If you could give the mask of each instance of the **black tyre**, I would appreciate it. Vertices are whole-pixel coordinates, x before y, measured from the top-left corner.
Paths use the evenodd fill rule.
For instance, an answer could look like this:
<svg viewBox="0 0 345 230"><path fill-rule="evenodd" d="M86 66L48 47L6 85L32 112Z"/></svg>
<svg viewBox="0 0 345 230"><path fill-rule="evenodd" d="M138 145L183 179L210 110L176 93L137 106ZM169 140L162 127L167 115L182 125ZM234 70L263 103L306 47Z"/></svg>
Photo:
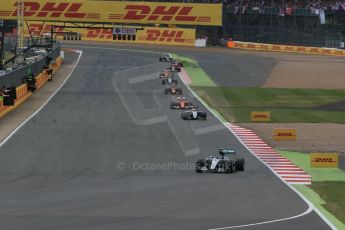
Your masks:
<svg viewBox="0 0 345 230"><path fill-rule="evenodd" d="M177 103L171 102L170 108L172 109L176 109L175 108L177 105Z"/></svg>
<svg viewBox="0 0 345 230"><path fill-rule="evenodd" d="M164 80L162 80L162 84L166 84L166 81Z"/></svg>
<svg viewBox="0 0 345 230"><path fill-rule="evenodd" d="M202 115L202 119L205 120L207 119L207 117L206 113Z"/></svg>
<svg viewBox="0 0 345 230"><path fill-rule="evenodd" d="M245 169L245 160L242 158L240 158L236 160L236 167L237 171L244 171Z"/></svg>
<svg viewBox="0 0 345 230"><path fill-rule="evenodd" d="M166 89L164 90L165 94L169 94L169 89Z"/></svg>
<svg viewBox="0 0 345 230"><path fill-rule="evenodd" d="M202 158L200 161L199 159L196 163L195 169L197 173L202 173L202 172L201 168L204 167L205 163L205 162Z"/></svg>
<svg viewBox="0 0 345 230"><path fill-rule="evenodd" d="M181 113L181 117L183 120L187 120L188 119L184 113Z"/></svg>
<svg viewBox="0 0 345 230"><path fill-rule="evenodd" d="M231 161L227 161L225 167L225 172L231 174L234 172L233 162Z"/></svg>

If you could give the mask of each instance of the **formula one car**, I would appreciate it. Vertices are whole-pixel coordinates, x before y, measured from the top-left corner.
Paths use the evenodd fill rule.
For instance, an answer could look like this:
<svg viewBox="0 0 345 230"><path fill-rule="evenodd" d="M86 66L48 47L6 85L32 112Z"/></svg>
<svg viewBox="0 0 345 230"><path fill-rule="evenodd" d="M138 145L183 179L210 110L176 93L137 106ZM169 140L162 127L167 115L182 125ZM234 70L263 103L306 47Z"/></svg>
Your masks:
<svg viewBox="0 0 345 230"><path fill-rule="evenodd" d="M163 78L174 77L174 72L170 70L167 69L165 70L159 74L159 78Z"/></svg>
<svg viewBox="0 0 345 230"><path fill-rule="evenodd" d="M174 60L174 58L169 54L162 54L162 55L159 59L160 62L173 62Z"/></svg>
<svg viewBox="0 0 345 230"><path fill-rule="evenodd" d="M174 60L172 64L173 65L177 66L178 67L184 67L184 64L181 62L177 60Z"/></svg>
<svg viewBox="0 0 345 230"><path fill-rule="evenodd" d="M178 81L176 77L169 77L167 78L163 78L162 80L162 84L178 84Z"/></svg>
<svg viewBox="0 0 345 230"><path fill-rule="evenodd" d="M164 93L165 91L165 95L166 94L181 95L182 94L182 90L181 88L177 88L175 84L174 84L169 88L165 88Z"/></svg>
<svg viewBox="0 0 345 230"><path fill-rule="evenodd" d="M185 97L178 97L176 102L171 102L171 106L170 104L171 109L197 109L198 107L197 105L193 105L193 103L189 102L186 101Z"/></svg>
<svg viewBox="0 0 345 230"><path fill-rule="evenodd" d="M195 169L197 173L206 172L211 172L216 173L220 172L227 173L232 173L238 171L244 171L245 161L243 158L236 158L236 153L234 150L230 149L220 148L219 151L219 156L210 156L205 159L198 160L196 163Z"/></svg>
<svg viewBox="0 0 345 230"><path fill-rule="evenodd" d="M207 117L206 112L201 111L196 109L191 109L193 110L183 111L181 114L181 118L184 120L206 120Z"/></svg>
<svg viewBox="0 0 345 230"><path fill-rule="evenodd" d="M166 69L175 73L177 72L181 72L181 67L175 66L176 65L172 65Z"/></svg>

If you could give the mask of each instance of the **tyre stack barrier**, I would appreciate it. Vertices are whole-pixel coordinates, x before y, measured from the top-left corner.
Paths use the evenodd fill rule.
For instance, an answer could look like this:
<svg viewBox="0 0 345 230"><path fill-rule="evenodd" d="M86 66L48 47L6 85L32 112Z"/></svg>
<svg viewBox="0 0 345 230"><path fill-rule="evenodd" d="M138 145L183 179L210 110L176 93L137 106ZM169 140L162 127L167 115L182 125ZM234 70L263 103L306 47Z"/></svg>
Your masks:
<svg viewBox="0 0 345 230"><path fill-rule="evenodd" d="M81 34L79 33L65 33L63 36L63 40L81 40Z"/></svg>

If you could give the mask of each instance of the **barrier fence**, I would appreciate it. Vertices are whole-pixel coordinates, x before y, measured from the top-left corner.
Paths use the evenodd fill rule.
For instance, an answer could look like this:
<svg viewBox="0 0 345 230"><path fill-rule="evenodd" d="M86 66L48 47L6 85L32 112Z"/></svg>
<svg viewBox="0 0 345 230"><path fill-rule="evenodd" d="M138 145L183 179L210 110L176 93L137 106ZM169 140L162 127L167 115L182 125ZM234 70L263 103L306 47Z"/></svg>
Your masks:
<svg viewBox="0 0 345 230"><path fill-rule="evenodd" d="M229 41L228 44L228 48L244 49L249 50L267 51L288 52L302 53L309 54L327 55L336 56L345 56L345 50L336 49L332 48L328 48L308 47L302 46L280 45L273 44L253 43L247 42L233 41Z"/></svg>
<svg viewBox="0 0 345 230"><path fill-rule="evenodd" d="M4 98L0 96L0 118L4 116L22 103L33 93L29 91L28 83L22 83L16 87L15 88L15 93L16 91L14 102L14 104L9 106L10 105L4 105ZM60 67L62 64L62 57L60 56L55 59L55 60L51 65L50 63L49 69L45 69L35 77L36 83L35 82L36 89L40 89L50 78L52 74L56 73L56 72ZM19 72L15 71L13 72L20 73L23 71Z"/></svg>
<svg viewBox="0 0 345 230"><path fill-rule="evenodd" d="M113 30L110 28L98 28L103 26L101 25L90 25L90 28L69 28L66 30L62 27L55 27L56 37L60 40L74 40L97 41L136 43L152 44L171 45L191 46L195 46L195 29L187 28L173 28L165 27L167 28L157 27L145 27L139 30L137 30L135 35L113 35ZM51 29L51 24L44 24L40 22L34 22L28 21L29 28L24 31L27 36L30 34L37 35L44 33L49 33ZM59 26L72 26L72 24L55 23L52 25ZM97 28L91 28L94 27L99 27Z"/></svg>
<svg viewBox="0 0 345 230"><path fill-rule="evenodd" d="M29 72L35 75L36 75L40 73L45 65L46 65L46 58L44 58L38 61L37 61L30 65L23 66L17 69L7 73L4 75L0 76L0 87L2 88L3 86L7 87L14 86L18 86L24 83L25 79ZM55 47L48 55L48 57L52 58L52 60L56 60L60 55L60 47Z"/></svg>

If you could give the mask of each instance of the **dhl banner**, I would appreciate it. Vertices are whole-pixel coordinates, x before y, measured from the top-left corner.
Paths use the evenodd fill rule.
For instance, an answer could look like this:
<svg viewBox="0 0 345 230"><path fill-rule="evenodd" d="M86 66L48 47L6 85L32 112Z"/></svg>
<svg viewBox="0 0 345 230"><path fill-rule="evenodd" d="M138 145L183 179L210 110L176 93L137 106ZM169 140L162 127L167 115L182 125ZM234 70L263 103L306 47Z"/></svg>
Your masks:
<svg viewBox="0 0 345 230"><path fill-rule="evenodd" d="M311 167L315 167L330 168L337 168L339 163L339 157L337 153L311 153L310 155L310 159Z"/></svg>
<svg viewBox="0 0 345 230"><path fill-rule="evenodd" d="M253 43L245 42L233 41L229 41L228 44L228 48L248 49L249 50L268 51L289 52L301 53L310 54L329 55L334 56L345 56L345 50L336 49L332 48L327 48L309 47L301 46L279 45L271 44Z"/></svg>
<svg viewBox="0 0 345 230"><path fill-rule="evenodd" d="M271 118L270 112L266 111L252 111L251 114L251 121L254 122L270 122Z"/></svg>
<svg viewBox="0 0 345 230"><path fill-rule="evenodd" d="M136 36L136 41L126 40L121 40L120 42L133 43L158 44L170 45L195 46L195 29L179 28L171 28L149 27L144 27L143 30L138 30ZM79 33L81 36L81 40L90 41L98 41L119 42L113 40L113 30L110 28L71 28L65 29L62 27L56 27L54 30L56 33L58 39L63 39L63 32L68 32ZM33 35L37 35L45 33L50 33L51 25L38 22L28 22L29 28L24 31L28 36L30 32ZM64 25L61 23L54 23L54 25ZM73 24L65 24L65 26L70 26Z"/></svg>
<svg viewBox="0 0 345 230"><path fill-rule="evenodd" d="M297 132L296 129L274 129L273 133L274 135L274 140L278 141L291 140L296 140L297 136Z"/></svg>
<svg viewBox="0 0 345 230"><path fill-rule="evenodd" d="M152 24L174 24L197 25L213 25L222 26L222 4L212 4L174 3L149 2L103 1L81 0L24 0L24 20L54 21L75 22L100 22L123 23ZM16 0L2 0L0 6L0 17L3 19L17 19Z"/></svg>

